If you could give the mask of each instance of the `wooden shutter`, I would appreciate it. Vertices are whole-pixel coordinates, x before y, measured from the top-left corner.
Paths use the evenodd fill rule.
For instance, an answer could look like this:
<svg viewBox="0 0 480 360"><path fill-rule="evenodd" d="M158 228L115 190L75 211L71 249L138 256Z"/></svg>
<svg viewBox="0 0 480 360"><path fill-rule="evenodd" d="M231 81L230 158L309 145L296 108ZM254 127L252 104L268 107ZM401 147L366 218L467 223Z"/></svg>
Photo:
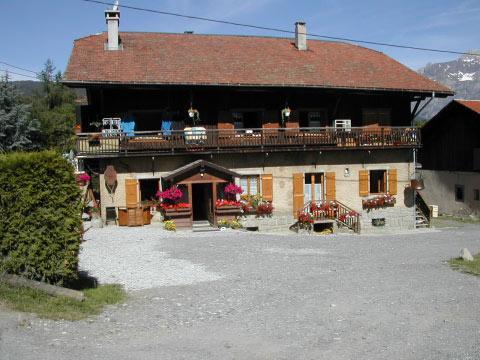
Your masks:
<svg viewBox="0 0 480 360"><path fill-rule="evenodd" d="M390 195L397 195L397 182L398 184L397 177L397 169L390 169L388 172L388 190Z"/></svg>
<svg viewBox="0 0 480 360"><path fill-rule="evenodd" d="M369 171L367 170L360 170L359 173L359 196L364 197L369 195Z"/></svg>
<svg viewBox="0 0 480 360"><path fill-rule="evenodd" d="M138 180L136 179L126 179L125 182L126 204L127 207L137 207L139 202L138 199Z"/></svg>
<svg viewBox="0 0 480 360"><path fill-rule="evenodd" d="M335 172L327 172L326 175L326 199L327 201L331 201L336 200L336 179Z"/></svg>
<svg viewBox="0 0 480 360"><path fill-rule="evenodd" d="M304 178L303 173L294 173L293 176L293 214L294 218L298 218L298 212L302 210L304 205L304 188L303 190L304 182Z"/></svg>
<svg viewBox="0 0 480 360"><path fill-rule="evenodd" d="M262 175L261 176L261 183L262 195L265 200L269 201L273 201L273 175L271 174L264 174Z"/></svg>

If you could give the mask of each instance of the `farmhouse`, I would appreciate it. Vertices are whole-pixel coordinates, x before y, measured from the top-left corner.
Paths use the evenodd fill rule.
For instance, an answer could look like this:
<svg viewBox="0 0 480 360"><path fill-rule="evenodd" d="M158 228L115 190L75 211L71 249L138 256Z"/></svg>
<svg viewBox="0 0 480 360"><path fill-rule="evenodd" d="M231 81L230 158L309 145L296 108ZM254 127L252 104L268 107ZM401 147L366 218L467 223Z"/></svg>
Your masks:
<svg viewBox="0 0 480 360"><path fill-rule="evenodd" d="M166 190L176 185L182 192L182 209L171 207L167 211L182 224L188 226L197 221L208 221L213 224L237 211L227 199L224 187L231 183L241 186L245 198L273 204L272 221L281 226L292 225L300 213L307 212L318 218L332 218L355 231L374 231L378 229L410 229L415 227L415 206L409 186L415 172L414 153L421 146L420 131L411 124L421 101L432 96L441 97L452 95L451 90L416 73L380 52L346 43L307 39L306 23L295 23L296 38L159 33L119 32L120 9L116 8L105 12L108 32L76 39L64 78L65 85L87 89L88 105L78 110L80 131L77 135L77 155L87 166L115 173L115 184L109 184L104 174L100 176L102 217L106 220L134 213L160 190Z"/></svg>

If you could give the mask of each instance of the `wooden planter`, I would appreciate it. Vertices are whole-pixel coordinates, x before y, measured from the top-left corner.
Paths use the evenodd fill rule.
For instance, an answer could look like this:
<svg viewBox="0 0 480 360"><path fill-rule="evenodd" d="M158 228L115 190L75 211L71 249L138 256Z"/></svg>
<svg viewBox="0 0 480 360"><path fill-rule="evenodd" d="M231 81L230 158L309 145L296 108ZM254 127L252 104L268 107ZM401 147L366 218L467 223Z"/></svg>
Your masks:
<svg viewBox="0 0 480 360"><path fill-rule="evenodd" d="M150 224L151 220L150 207L136 207L132 208L118 208L118 226L141 226Z"/></svg>
<svg viewBox="0 0 480 360"><path fill-rule="evenodd" d="M231 221L233 220L242 213L242 208L238 206L234 206L228 205L230 206L224 206L218 207L215 209L216 221L222 220Z"/></svg>
<svg viewBox="0 0 480 360"><path fill-rule="evenodd" d="M177 229L180 228L191 228L192 226L192 212L191 208L183 208L181 209L165 209L164 212L164 216L166 220L172 220L175 222Z"/></svg>
<svg viewBox="0 0 480 360"><path fill-rule="evenodd" d="M148 225L151 224L152 214L151 216L150 206L145 206L147 207L143 207L143 223L144 225Z"/></svg>

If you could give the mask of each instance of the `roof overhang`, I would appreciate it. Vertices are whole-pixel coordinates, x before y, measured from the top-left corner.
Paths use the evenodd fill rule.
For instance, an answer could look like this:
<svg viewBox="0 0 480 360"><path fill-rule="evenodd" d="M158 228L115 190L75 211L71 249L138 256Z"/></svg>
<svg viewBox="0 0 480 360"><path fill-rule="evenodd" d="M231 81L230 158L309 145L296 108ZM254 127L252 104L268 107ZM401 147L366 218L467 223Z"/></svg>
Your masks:
<svg viewBox="0 0 480 360"><path fill-rule="evenodd" d="M163 178L166 181L178 182L194 174L201 173L208 173L216 176L220 178L231 178L240 177L241 175L237 173L219 165L203 160L198 160L193 162L179 168L170 173L169 175Z"/></svg>
<svg viewBox="0 0 480 360"><path fill-rule="evenodd" d="M167 82L163 83L137 82L89 81L75 80L63 80L62 83L67 86L74 88L96 87L115 88L125 87L138 88L155 88L176 87L180 88L184 87L223 88L237 88L260 89L302 89L333 90L349 92L353 91L358 92L394 93L400 93L414 95L420 95L426 97L438 97L442 98L455 95L453 91L436 91L425 89L408 89L394 88L372 87L339 86L323 85L288 84L265 84L211 83L171 83Z"/></svg>

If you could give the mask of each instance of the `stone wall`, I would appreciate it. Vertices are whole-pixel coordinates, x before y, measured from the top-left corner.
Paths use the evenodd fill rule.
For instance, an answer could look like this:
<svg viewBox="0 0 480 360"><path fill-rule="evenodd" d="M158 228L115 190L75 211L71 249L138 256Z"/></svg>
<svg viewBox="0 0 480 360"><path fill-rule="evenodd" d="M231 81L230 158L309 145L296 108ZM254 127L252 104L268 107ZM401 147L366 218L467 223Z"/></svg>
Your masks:
<svg viewBox="0 0 480 360"><path fill-rule="evenodd" d="M359 169L397 169L398 187L397 202L393 211L411 206L404 193L404 189L408 185L412 169L411 158L411 151L407 150L343 151L310 152L239 154L220 154L202 157L203 159L220 165L244 175L273 174L273 195L274 215L286 218L291 218L293 213L293 173L317 173L336 172L336 196L337 200L357 211L361 212L362 197L359 196ZM144 179L159 179L179 167L199 159L202 156L163 156L152 159L148 157L140 158L104 159L103 167L110 164L114 165L118 175L118 185L115 193L109 194L105 185L103 175L100 179L102 210L103 215L106 206L125 206L125 179L129 178Z"/></svg>
<svg viewBox="0 0 480 360"><path fill-rule="evenodd" d="M381 209L375 209L368 211L362 211L360 219L361 223L361 234L376 232L374 233L383 232L387 232L405 230L411 230L415 229L415 216L413 207L410 208L406 207L400 207L395 205L394 207L389 207ZM372 224L372 219L385 219L385 226L377 227Z"/></svg>

